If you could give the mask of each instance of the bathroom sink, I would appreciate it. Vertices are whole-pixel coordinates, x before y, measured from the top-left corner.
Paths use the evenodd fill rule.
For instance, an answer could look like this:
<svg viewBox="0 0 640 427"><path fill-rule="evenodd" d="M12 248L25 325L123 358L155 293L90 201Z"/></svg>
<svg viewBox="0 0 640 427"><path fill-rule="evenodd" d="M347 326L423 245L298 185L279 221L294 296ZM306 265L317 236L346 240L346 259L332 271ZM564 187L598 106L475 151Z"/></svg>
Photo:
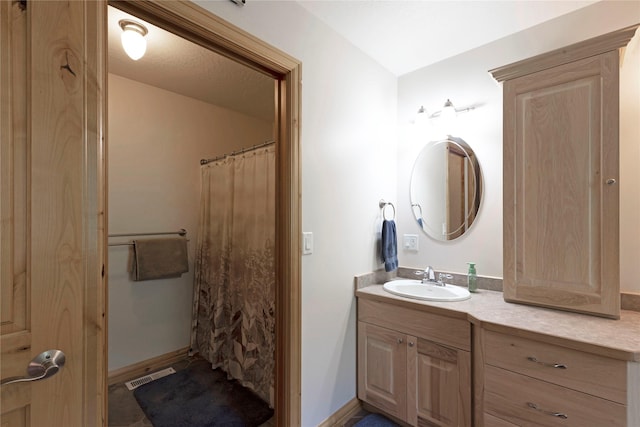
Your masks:
<svg viewBox="0 0 640 427"><path fill-rule="evenodd" d="M419 280L403 279L405 280L395 280L384 283L383 289L392 294L409 298L433 301L458 301L465 300L470 298L470 294L467 289L457 286L447 284L444 286L439 286L431 284L424 284Z"/></svg>

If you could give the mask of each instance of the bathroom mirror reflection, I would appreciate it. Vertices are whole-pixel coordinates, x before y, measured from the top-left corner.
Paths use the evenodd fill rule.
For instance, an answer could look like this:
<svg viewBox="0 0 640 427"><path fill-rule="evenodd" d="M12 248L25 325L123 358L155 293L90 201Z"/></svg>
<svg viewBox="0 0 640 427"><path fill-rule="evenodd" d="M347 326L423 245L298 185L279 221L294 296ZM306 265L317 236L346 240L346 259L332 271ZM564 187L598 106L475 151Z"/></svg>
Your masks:
<svg viewBox="0 0 640 427"><path fill-rule="evenodd" d="M481 170L476 155L468 144L460 138L449 136L445 139L428 143L419 154L413 168L410 185L411 209L422 230L434 240L449 241L460 237L471 227L477 216L483 191Z"/></svg>

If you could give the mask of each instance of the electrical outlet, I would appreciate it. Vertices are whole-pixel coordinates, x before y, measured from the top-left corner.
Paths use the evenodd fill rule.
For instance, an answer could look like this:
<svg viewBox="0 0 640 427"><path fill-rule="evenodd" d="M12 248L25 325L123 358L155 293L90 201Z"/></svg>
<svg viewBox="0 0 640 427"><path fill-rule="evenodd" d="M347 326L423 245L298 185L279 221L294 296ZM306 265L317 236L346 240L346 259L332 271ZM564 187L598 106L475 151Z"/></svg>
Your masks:
<svg viewBox="0 0 640 427"><path fill-rule="evenodd" d="M403 235L404 239L404 244L403 246L405 250L407 250L418 251L419 247L418 241L418 235L414 234L405 234Z"/></svg>

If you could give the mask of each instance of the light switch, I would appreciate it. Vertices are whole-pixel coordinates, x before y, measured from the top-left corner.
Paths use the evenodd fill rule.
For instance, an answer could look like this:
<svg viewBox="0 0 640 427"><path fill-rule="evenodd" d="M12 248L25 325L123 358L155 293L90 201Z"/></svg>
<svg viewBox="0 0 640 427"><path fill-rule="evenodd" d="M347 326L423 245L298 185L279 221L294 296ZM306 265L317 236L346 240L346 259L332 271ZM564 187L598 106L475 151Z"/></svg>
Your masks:
<svg viewBox="0 0 640 427"><path fill-rule="evenodd" d="M418 243L418 235L414 234L405 234L403 235L404 239L404 244L403 246L405 250L407 250L418 251L419 246Z"/></svg>
<svg viewBox="0 0 640 427"><path fill-rule="evenodd" d="M302 251L303 255L312 254L313 252L313 233L311 232L303 232L303 245Z"/></svg>

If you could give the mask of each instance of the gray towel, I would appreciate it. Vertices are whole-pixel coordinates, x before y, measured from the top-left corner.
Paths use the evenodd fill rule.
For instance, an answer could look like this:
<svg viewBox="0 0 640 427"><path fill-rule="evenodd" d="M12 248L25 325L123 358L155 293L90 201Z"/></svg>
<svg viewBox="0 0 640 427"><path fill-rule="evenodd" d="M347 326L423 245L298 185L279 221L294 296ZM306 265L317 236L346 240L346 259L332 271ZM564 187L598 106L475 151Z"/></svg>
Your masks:
<svg viewBox="0 0 640 427"><path fill-rule="evenodd" d="M134 240L133 243L132 277L134 281L140 281L167 278L175 278L189 271L188 265L187 244L186 238L182 237L175 238L165 238Z"/></svg>

